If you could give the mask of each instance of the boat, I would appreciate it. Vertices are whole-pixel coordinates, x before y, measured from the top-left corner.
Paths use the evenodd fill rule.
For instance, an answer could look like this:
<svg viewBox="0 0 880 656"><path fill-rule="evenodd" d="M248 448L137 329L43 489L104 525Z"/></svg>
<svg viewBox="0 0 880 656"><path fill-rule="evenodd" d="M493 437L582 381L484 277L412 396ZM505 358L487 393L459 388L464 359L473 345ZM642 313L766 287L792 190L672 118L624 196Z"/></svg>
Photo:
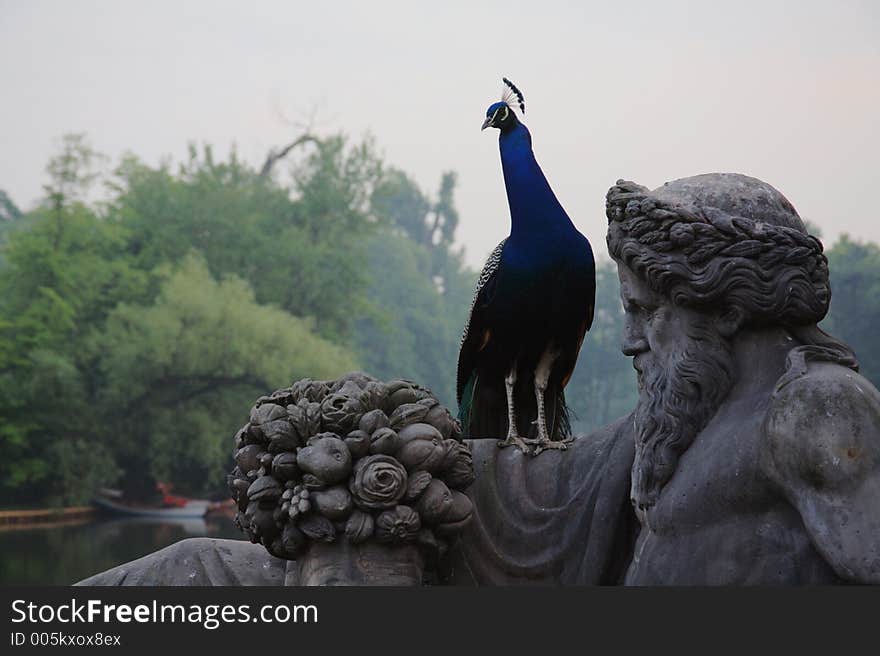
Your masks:
<svg viewBox="0 0 880 656"><path fill-rule="evenodd" d="M212 502L205 500L191 500L183 506L171 507L156 507L119 502L99 496L92 498L93 505L104 511L120 515L143 517L172 518L203 518Z"/></svg>
<svg viewBox="0 0 880 656"><path fill-rule="evenodd" d="M193 499L171 495L169 485L161 483L156 486L162 494L162 505L143 504L125 500L120 491L111 489L102 489L93 497L92 502L98 509L112 514L133 517L158 518L203 518L214 505L213 501L201 499Z"/></svg>

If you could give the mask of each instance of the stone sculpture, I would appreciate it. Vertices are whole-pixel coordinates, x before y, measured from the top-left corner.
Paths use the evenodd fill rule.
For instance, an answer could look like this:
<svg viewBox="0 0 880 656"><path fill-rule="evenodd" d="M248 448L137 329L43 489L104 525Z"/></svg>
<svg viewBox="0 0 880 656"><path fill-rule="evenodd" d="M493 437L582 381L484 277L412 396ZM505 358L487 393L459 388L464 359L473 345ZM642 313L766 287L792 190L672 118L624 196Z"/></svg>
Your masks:
<svg viewBox="0 0 880 656"><path fill-rule="evenodd" d="M401 379L384 383L359 372L328 382L306 379L259 399L251 411L249 422L235 435L235 468L227 480L239 510L235 521L252 542L261 542L273 556L299 561L302 583L422 583L423 562L436 563L471 517L471 502L460 490L471 484L474 476L470 452L461 441L459 425L428 389ZM358 571L359 562L370 562L371 566Z"/></svg>
<svg viewBox="0 0 880 656"><path fill-rule="evenodd" d="M466 490L473 516L453 548L438 560L437 582L457 585L550 583L573 584L692 585L880 583L880 392L860 374L853 351L817 327L830 303L829 272L821 243L809 235L792 205L773 186L738 174L710 174L674 181L652 191L622 180L607 193L608 250L618 264L626 319L623 348L639 374L639 401L632 413L588 436L578 437L566 452L548 451L535 458L497 447L495 438L468 441L476 479ZM215 540L189 540L92 578L83 583L171 584L296 583L335 580L358 581L358 573L337 576L332 563L351 562L348 553L326 553L318 532L311 539L313 570L266 554L262 546ZM296 557L301 540L288 552L276 515L261 515L261 472L293 470L288 457L273 465L288 437L273 433L274 412L257 408L253 424L265 439L231 477L243 514L240 524L275 554ZM305 500L316 503L304 475L291 489L287 516ZM414 533L411 516L387 517L383 531L399 537ZM333 432L348 439L366 439L346 420ZM350 486L353 508L378 520L369 497L356 506ZM471 472L463 465L460 487L439 476L452 489L464 489ZM425 483L395 454L413 485ZM367 553L379 563L412 561ZM255 438L240 434L239 453ZM383 442L371 424L370 444ZM332 486L321 469L310 473ZM396 582L394 567L380 575Z"/></svg>
<svg viewBox="0 0 880 656"><path fill-rule="evenodd" d="M550 580L572 583L683 584L815 584L847 581L880 583L880 392L857 372L856 358L847 346L817 328L830 302L829 272L820 241L808 235L794 208L777 190L759 180L736 174L709 174L671 182L653 191L622 180L607 193L608 250L618 264L626 320L622 346L639 374L640 397L634 413L575 445L571 458L523 463L503 457L488 462L484 445L471 445L479 467L474 491L477 519L462 544L466 570L478 582ZM499 523L486 506L499 497L517 512ZM546 550L526 552L523 545L538 540L541 533Z"/></svg>

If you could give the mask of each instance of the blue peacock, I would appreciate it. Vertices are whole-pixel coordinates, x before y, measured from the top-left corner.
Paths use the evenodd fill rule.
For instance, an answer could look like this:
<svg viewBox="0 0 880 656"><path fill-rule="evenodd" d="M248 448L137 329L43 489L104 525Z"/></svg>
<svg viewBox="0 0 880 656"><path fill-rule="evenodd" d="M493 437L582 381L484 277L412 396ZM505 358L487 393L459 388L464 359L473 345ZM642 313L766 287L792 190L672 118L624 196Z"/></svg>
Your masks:
<svg viewBox="0 0 880 656"><path fill-rule="evenodd" d="M589 241L575 227L552 190L534 156L530 132L517 115L526 113L523 93L505 77L502 100L489 106L482 128L499 128L500 153L511 218L510 234L494 249L479 276L469 318L463 333L458 362L456 390L463 433L469 437L505 437L498 446L514 446L534 456L546 449L565 449L573 438L563 390L572 375L584 337L592 323L595 298L595 262Z"/></svg>

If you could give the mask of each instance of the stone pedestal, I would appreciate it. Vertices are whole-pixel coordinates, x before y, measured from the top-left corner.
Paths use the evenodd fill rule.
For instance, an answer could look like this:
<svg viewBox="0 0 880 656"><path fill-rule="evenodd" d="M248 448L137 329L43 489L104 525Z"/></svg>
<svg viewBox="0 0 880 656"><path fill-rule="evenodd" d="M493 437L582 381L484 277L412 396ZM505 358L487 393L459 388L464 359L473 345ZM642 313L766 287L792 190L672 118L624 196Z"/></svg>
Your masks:
<svg viewBox="0 0 880 656"><path fill-rule="evenodd" d="M298 560L299 572L299 584L305 586L346 586L350 585L417 586L422 584L424 559L415 545L388 546L372 541L357 545L342 539L332 543L314 542Z"/></svg>

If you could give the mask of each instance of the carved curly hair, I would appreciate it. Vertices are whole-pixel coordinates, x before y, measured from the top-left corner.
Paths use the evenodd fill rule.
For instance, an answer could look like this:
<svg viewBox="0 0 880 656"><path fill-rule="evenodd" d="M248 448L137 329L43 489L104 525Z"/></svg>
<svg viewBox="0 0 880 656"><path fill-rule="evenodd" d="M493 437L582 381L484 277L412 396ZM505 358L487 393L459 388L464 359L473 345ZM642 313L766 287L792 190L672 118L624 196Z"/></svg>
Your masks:
<svg viewBox="0 0 880 656"><path fill-rule="evenodd" d="M820 240L808 234L794 207L777 190L759 180L738 174L708 174L669 183L654 191L622 179L606 193L606 214L609 222L607 242L611 256L628 267L652 289L678 305L693 307L734 307L744 314L744 325L755 327L783 324L801 343L789 355L788 370L779 387L805 372L807 359L832 361L857 370L857 360L849 347L820 330L816 325L827 313L831 296L828 265Z"/></svg>

